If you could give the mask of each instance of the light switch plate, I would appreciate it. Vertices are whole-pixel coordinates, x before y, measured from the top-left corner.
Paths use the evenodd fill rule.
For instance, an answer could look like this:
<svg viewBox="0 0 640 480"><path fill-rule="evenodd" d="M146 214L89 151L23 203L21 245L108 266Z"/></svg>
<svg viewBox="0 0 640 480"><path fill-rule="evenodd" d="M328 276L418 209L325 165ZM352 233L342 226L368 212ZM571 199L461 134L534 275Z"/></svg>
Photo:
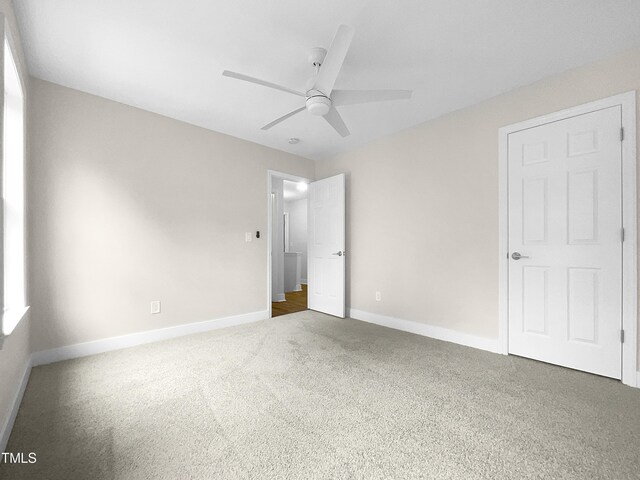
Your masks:
<svg viewBox="0 0 640 480"><path fill-rule="evenodd" d="M251 242L252 240L252 232L246 232L245 235L245 242Z"/></svg>
<svg viewBox="0 0 640 480"><path fill-rule="evenodd" d="M161 313L161 302L159 301L152 301L151 304L151 314L157 314Z"/></svg>

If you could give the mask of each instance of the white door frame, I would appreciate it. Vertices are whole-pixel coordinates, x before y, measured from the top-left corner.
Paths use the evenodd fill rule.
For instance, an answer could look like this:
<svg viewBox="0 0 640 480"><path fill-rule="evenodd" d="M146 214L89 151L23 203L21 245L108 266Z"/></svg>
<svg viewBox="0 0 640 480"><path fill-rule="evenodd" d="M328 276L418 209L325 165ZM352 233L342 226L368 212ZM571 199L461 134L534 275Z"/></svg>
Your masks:
<svg viewBox="0 0 640 480"><path fill-rule="evenodd" d="M275 177L296 182L303 182L310 183L311 179L273 170L268 170L267 173L267 197L266 195L268 217L267 228L267 262L268 266L267 273L267 302L268 318L272 318L272 258L271 254L272 244L272 207L271 201L272 179Z"/></svg>
<svg viewBox="0 0 640 480"><path fill-rule="evenodd" d="M622 183L623 225L625 236L623 244L622 283L623 304L622 309L622 325L626 335L622 348L622 382L632 387L640 387L640 372L637 372L637 337L638 331L637 308L637 276L636 157L636 92L632 91L503 127L499 129L499 353L508 354L509 329L508 300L509 275L508 210L508 134L595 111L621 105L624 138L622 145Z"/></svg>

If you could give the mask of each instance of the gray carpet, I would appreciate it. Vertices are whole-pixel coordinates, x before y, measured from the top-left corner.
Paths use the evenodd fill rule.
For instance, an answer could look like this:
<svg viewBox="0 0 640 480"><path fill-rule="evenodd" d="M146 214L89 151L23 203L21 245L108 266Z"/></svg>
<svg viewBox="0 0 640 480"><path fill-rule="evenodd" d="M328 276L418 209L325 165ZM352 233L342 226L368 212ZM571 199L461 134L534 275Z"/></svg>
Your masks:
<svg viewBox="0 0 640 480"><path fill-rule="evenodd" d="M350 320L341 320L308 311L267 321L34 368L7 450L38 453L36 465L0 465L0 477L8 479L292 479L339 478L526 479L640 479L640 392L612 380L515 357L506 357Z"/></svg>

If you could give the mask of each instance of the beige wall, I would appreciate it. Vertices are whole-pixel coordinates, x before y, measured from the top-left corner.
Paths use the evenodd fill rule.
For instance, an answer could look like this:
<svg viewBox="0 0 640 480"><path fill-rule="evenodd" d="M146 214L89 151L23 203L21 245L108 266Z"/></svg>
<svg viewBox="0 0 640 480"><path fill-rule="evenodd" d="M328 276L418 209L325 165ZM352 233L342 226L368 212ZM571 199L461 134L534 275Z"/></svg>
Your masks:
<svg viewBox="0 0 640 480"><path fill-rule="evenodd" d="M640 88L640 49L547 79L377 141L357 150L317 164L316 179L342 172L348 173L348 239L350 290L347 300L352 308L444 327L479 336L497 338L498 330L498 129L503 126L612 95ZM383 302L375 302L375 290L382 291Z"/></svg>
<svg viewBox="0 0 640 480"><path fill-rule="evenodd" d="M16 328L11 335L4 339L4 343L0 352L0 429L3 428L10 414L10 410L12 406L31 353L29 341L30 324L28 316ZM28 88L29 79L24 55L22 50L20 37L11 2L7 0L0 0L0 12L4 15L13 44L14 51L17 55L16 62L22 78ZM0 431L0 435L4 432Z"/></svg>
<svg viewBox="0 0 640 480"><path fill-rule="evenodd" d="M31 176L29 186L31 244L31 299L34 351L148 330L267 309L267 169L271 169L311 178L315 175L312 161L40 80L31 79ZM162 300L162 314L149 314L151 300ZM263 231L261 238L245 244L245 232Z"/></svg>

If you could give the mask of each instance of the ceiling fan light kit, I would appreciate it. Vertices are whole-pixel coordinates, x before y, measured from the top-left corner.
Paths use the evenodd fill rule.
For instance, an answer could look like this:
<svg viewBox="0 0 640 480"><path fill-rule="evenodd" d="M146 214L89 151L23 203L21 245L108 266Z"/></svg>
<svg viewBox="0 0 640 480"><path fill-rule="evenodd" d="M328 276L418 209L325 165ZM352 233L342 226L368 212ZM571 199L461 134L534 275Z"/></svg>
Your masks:
<svg viewBox="0 0 640 480"><path fill-rule="evenodd" d="M331 99L327 97L320 92L315 90L316 93L312 93L313 91L308 92L308 96L305 103L307 111L311 114L318 116L322 116L326 115L329 111L332 105Z"/></svg>
<svg viewBox="0 0 640 480"><path fill-rule="evenodd" d="M255 78L242 74L225 70L222 75L279 90L298 96L305 97L305 105L263 126L261 130L267 130L304 110L315 116L322 116L333 129L344 138L351 134L335 106L405 99L410 99L412 92L408 90L334 90L334 86L351 43L354 33L354 28L341 24L328 51L320 47L314 47L309 51L308 60L316 70L316 75L308 80L306 93L298 91L270 82Z"/></svg>

